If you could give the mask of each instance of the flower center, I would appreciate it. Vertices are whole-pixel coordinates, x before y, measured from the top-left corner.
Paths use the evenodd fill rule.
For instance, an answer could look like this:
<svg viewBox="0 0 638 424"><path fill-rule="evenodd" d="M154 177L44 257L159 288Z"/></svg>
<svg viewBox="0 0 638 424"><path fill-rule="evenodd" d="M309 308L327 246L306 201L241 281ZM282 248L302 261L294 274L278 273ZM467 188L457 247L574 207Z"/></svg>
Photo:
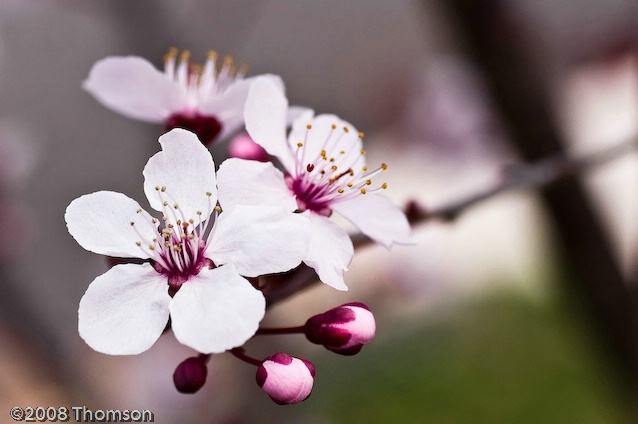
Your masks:
<svg viewBox="0 0 638 424"><path fill-rule="evenodd" d="M212 261L204 256L208 240L213 231L208 231L208 223L215 220L206 220L210 215L211 209L204 218L202 211L197 211L197 220L192 218L186 219L179 205L171 198L165 186L155 188L162 202L163 210L162 224L158 226L159 221L155 218L148 219L148 223L152 226L154 234L150 240L141 233L136 227L135 222L130 223L141 240L135 243L152 259L155 270L168 277L169 293L172 297L186 281L191 277L198 274L205 267L213 268L215 266ZM215 218L218 214L221 208L214 206ZM137 213L142 214L143 210L138 208ZM208 192L206 197L210 198L212 194Z"/></svg>
<svg viewBox="0 0 638 424"><path fill-rule="evenodd" d="M201 141L205 144L211 143L218 135L222 128L220 120L215 116L198 113L200 104L222 95L235 81L242 80L248 68L244 64L238 68L234 65L232 57L226 55L219 66L217 52L209 51L206 62L202 65L190 61L190 51L184 51L178 56L177 48L170 48L164 58L164 71L168 79L176 82L181 89L185 98L185 106L184 110L173 114L168 118L165 124L167 130L177 127L188 129L197 134Z"/></svg>
<svg viewBox="0 0 638 424"><path fill-rule="evenodd" d="M294 171L285 177L288 187L296 197L299 211L310 210L321 215L328 216L332 213L330 205L387 188L387 183L383 183L378 187L371 189L367 186L372 185L372 178L388 168L384 162L379 168L369 171L364 159L365 150L360 147L360 141L363 137L363 133L358 133L359 143L353 142L349 127L344 126L341 131L337 129L337 125L333 124L326 138L319 141L322 146L307 146L309 142L309 133L314 128L308 123L304 140L296 143L296 147L290 146L294 159Z"/></svg>
<svg viewBox="0 0 638 424"><path fill-rule="evenodd" d="M176 113L169 116L165 123L165 127L166 131L176 128L181 128L186 129L196 134L202 143L205 145L211 144L222 130L222 124L216 117L207 115L202 115L196 112L192 113Z"/></svg>

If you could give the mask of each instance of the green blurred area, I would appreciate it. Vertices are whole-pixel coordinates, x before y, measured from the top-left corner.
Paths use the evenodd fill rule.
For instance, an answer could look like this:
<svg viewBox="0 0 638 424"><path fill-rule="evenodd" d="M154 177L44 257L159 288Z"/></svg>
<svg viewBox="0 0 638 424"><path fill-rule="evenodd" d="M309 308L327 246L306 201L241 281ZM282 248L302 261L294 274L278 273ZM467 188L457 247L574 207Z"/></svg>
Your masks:
<svg viewBox="0 0 638 424"><path fill-rule="evenodd" d="M540 302L516 293L492 293L483 298L465 302L447 313L417 318L410 322L381 321L377 340L355 357L343 357L327 353L311 358L318 370L312 396L304 404L268 409L273 413L262 417L261 422L312 423L508 423L529 424L548 423L611 424L632 422L630 406L622 395L603 351L597 347L585 322L579 318L582 312L565 301Z"/></svg>

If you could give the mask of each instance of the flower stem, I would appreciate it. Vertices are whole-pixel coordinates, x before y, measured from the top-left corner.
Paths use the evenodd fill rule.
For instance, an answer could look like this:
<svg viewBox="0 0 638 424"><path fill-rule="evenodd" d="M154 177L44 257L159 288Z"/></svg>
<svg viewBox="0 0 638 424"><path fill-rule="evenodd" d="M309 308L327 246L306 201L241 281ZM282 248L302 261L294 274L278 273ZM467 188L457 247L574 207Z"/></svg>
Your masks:
<svg viewBox="0 0 638 424"><path fill-rule="evenodd" d="M298 327L293 327L271 328L259 328L255 334L258 335L268 335L291 334L296 334L303 333L305 326L296 326Z"/></svg>
<svg viewBox="0 0 638 424"><path fill-rule="evenodd" d="M245 362L256 366L260 366L263 362L255 358L249 356L245 354L245 352L243 348L234 348L229 351L229 352L236 357L241 360Z"/></svg>

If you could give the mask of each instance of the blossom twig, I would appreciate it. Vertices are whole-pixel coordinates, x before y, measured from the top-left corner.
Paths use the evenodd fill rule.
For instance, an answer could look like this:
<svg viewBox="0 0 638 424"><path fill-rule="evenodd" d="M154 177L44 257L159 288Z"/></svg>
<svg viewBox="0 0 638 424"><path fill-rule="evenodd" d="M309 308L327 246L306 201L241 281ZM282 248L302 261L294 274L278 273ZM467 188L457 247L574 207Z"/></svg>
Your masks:
<svg viewBox="0 0 638 424"><path fill-rule="evenodd" d="M405 207L404 211L411 225L419 225L431 220L453 221L464 212L473 206L507 191L518 189L540 188L565 178L572 177L618 158L638 148L638 138L635 137L606 149L577 158L569 158L562 154L551 156L531 164L521 163L505 168L502 173L502 178L493 186L457 200L447 202L438 207L426 208L416 200L409 201ZM317 282L316 273L310 268L302 264L292 272L284 275L269 276L263 278L264 292L269 305L280 301L299 291L312 285ZM363 234L357 234L351 237L355 248L361 248L373 242Z"/></svg>

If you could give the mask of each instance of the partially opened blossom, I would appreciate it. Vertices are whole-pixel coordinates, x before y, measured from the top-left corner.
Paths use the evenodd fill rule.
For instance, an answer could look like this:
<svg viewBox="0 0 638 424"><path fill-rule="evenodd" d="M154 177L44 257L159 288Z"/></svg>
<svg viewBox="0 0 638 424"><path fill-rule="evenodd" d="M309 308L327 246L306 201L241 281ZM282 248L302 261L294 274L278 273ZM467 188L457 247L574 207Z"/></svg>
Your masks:
<svg viewBox="0 0 638 424"><path fill-rule="evenodd" d="M259 78L252 84L245 107L246 128L251 138L271 155L277 157L285 170L285 175L271 164L230 158L221 165L218 176L220 183L220 202L228 204L280 205L291 211L299 211L309 218L312 228L310 248L303 262L315 269L321 281L339 290L348 290L342 278L353 256L353 245L347 232L329 219L333 211L341 214L373 240L389 248L395 243L409 243L411 235L410 226L402 210L379 192L388 186L384 183L374 185L371 181L388 167L384 164L375 169L369 169L366 163L360 133L349 123L334 115L323 114L313 117L312 111L306 111L293 123L291 133L286 137L287 100L281 88L267 79Z"/></svg>
<svg viewBox="0 0 638 424"><path fill-rule="evenodd" d="M142 58L133 56L121 57L108 57L99 61L93 67L82 86L105 106L128 117L148 122L163 123L167 130L178 127L187 129L196 133L203 143L207 144L231 134L243 125L243 108L252 78L244 79L245 67L241 67L237 70L231 57L225 57L220 66L216 53L210 52L203 67L191 63L189 51L185 51L178 57L178 49L170 49L165 58L164 71L157 70L150 62ZM275 84L282 84L277 76L270 75Z"/></svg>
<svg viewBox="0 0 638 424"><path fill-rule="evenodd" d="M94 350L109 354L137 354L151 347L165 329L170 315L172 330L180 342L202 353L217 353L241 345L254 334L265 311L265 297L244 278L289 270L301 262L308 248L309 220L278 207L233 205L219 212L214 162L210 154L193 133L177 128L159 138L163 150L151 157L144 169L144 190L151 207L162 214L159 219L150 215L135 201L120 193L102 191L79 197L68 206L65 216L69 232L82 247L95 253L118 257L144 259L144 264L118 264L93 281L80 301L79 312L79 334Z"/></svg>

